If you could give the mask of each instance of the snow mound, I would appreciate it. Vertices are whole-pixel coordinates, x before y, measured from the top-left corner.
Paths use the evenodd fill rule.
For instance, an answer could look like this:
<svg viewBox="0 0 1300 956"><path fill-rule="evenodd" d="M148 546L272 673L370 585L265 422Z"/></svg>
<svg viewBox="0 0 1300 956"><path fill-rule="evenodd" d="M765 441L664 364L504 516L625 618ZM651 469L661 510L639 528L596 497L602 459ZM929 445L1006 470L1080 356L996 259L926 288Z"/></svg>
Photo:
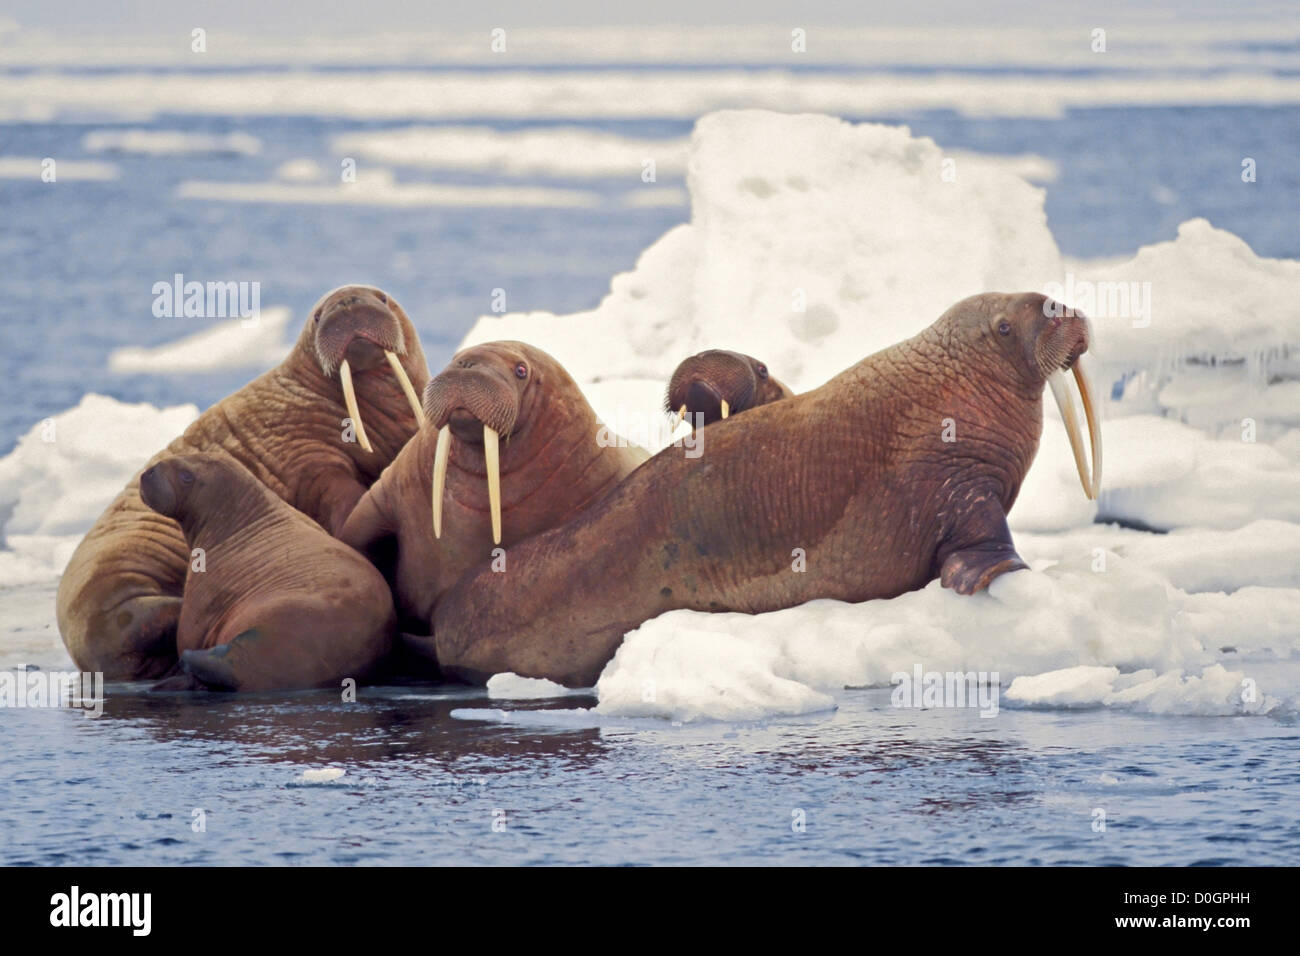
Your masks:
<svg viewBox="0 0 1300 956"><path fill-rule="evenodd" d="M486 689L489 698L517 700L540 699L568 696L584 691L576 691L546 679L520 677L512 673L495 674L489 679Z"/></svg>
<svg viewBox="0 0 1300 956"><path fill-rule="evenodd" d="M0 547L12 547L11 535L68 535L84 533L149 457L183 432L199 413L193 404L160 409L148 404L127 404L98 394L87 394L75 407L33 426L0 462Z"/></svg>

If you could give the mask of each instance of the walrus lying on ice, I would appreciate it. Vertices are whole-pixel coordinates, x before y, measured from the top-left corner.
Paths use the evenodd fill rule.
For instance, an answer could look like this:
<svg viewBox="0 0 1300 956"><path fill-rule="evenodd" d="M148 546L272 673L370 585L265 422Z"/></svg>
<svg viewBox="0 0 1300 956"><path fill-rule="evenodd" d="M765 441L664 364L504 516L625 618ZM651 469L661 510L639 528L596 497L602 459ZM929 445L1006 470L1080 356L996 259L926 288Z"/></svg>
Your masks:
<svg viewBox="0 0 1300 956"><path fill-rule="evenodd" d="M415 330L402 308L379 289L353 285L327 293L312 311L294 348L282 363L204 412L182 435L149 461L147 468L168 456L207 451L231 456L267 488L335 534L364 492L416 431L421 410L416 396L428 380L427 367ZM81 670L102 671L109 680L156 678L177 664L175 635L190 552L177 522L149 510L141 500L137 474L81 541L60 581L57 602L58 628L73 659Z"/></svg>
<svg viewBox="0 0 1300 956"><path fill-rule="evenodd" d="M429 381L424 394L425 424L355 507L339 537L374 560L390 574L403 629L409 635L429 634L429 620L438 597L468 568L492 558L494 545L508 546L578 515L649 457L643 449L599 442L600 424L584 395L562 366L546 353L518 341L487 343L458 352L445 370ZM431 648L416 648L417 652L431 657Z"/></svg>
<svg viewBox="0 0 1300 956"><path fill-rule="evenodd" d="M665 409L670 413L676 412L680 420L690 416L693 425L706 425L754 407L793 396L793 392L770 374L765 363L742 353L716 349L701 352L684 359L673 372L666 392Z"/></svg>
<svg viewBox="0 0 1300 956"><path fill-rule="evenodd" d="M898 595L935 579L965 595L983 589L998 575L1027 566L1015 551L1005 520L1037 449L1042 426L1042 391L1049 382L1062 409L1086 495L1095 497L1100 486L1101 450L1094 396L1080 358L1090 344L1087 321L1039 294L985 294L962 300L917 336L870 356L815 390L750 410L713 434L702 457L691 458L666 448L576 520L512 547L506 573L479 566L444 594L433 616L436 654L445 673L476 682L505 670L575 686L592 685L627 631L672 608L760 613L824 597L855 602ZM1091 433L1092 473L1063 371L1074 371Z"/></svg>
<svg viewBox="0 0 1300 956"><path fill-rule="evenodd" d="M366 559L325 532L321 526L283 501L229 455L193 454L165 458L143 472L138 483L144 505L178 523L189 547L202 556L201 568L192 563L187 574L175 641L188 679L168 678L166 685L249 691L298 689L340 684L343 678L364 679L389 652L395 623L392 600L381 574Z"/></svg>

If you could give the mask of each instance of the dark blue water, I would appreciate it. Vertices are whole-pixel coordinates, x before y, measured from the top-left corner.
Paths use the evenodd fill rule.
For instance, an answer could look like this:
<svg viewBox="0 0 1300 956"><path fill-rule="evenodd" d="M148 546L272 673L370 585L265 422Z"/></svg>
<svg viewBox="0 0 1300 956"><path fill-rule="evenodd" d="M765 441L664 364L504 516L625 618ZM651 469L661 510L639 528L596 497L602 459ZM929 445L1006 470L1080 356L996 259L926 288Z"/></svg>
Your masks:
<svg viewBox="0 0 1300 956"><path fill-rule="evenodd" d="M324 691L283 697L159 696L111 690L105 715L93 720L71 711L9 711L0 724L8 796L1 814L0 864L556 864L560 863L809 864L1272 864L1300 862L1300 771L1295 758L1300 730L1272 719L1143 717L1102 710L1043 713L1004 710L991 720L970 711L901 711L889 706L889 690L845 692L835 713L763 723L673 726L653 720L600 729L539 729L451 718L452 709L502 706L469 690L363 688L355 705ZM347 771L333 783L301 784L302 771L329 766ZM569 698L562 707L587 706L592 701Z"/></svg>

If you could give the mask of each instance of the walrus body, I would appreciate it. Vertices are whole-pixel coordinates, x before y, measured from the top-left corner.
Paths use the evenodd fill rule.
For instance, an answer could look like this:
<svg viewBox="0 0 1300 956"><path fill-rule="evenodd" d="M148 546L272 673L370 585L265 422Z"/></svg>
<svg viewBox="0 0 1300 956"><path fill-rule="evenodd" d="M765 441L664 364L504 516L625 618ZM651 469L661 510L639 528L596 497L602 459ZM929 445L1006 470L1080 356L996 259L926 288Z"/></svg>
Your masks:
<svg viewBox="0 0 1300 956"><path fill-rule="evenodd" d="M228 455L194 454L166 458L142 473L139 484L144 505L179 523L191 553L201 556L190 562L175 639L183 668L199 685L224 690L259 691L338 686L343 678L364 679L389 652L395 622L392 601L382 576L369 562L280 498Z"/></svg>
<svg viewBox="0 0 1300 956"><path fill-rule="evenodd" d="M459 352L444 371L430 381L425 392L425 424L361 500L340 533L341 539L387 567L404 631L409 635L429 634L429 619L440 595L468 568L490 559L496 546L512 547L518 541L567 521L590 505L649 457L643 449L599 443L600 424L588 402L563 367L546 353L520 342L495 342ZM497 452L497 518L493 521L493 483L486 436ZM424 656L432 656L432 646L415 649Z"/></svg>
<svg viewBox="0 0 1300 956"><path fill-rule="evenodd" d="M691 459L670 447L645 464L586 514L514 548L506 574L475 568L442 597L433 619L437 653L445 673L475 682L504 670L581 687L592 684L627 632L663 612L680 608L758 613L826 597L853 602L898 595L935 579L968 595L1001 574L1025 566L1013 548L1006 520L1040 440L1042 387L1050 375L1074 365L1092 425L1091 395L1075 361L1088 345L1086 320L1050 316L1049 301L1039 295L985 295L962 301L915 338L870 356L818 389L748 411L711 432L705 455ZM1099 480L1100 450L1094 429L1092 494Z"/></svg>
<svg viewBox="0 0 1300 956"><path fill-rule="evenodd" d="M794 392L770 374L767 365L754 357L728 350L707 350L684 359L673 372L666 392L665 407L668 412L676 412L682 418L689 416L694 426L707 425L755 407L791 397Z"/></svg>
<svg viewBox="0 0 1300 956"><path fill-rule="evenodd" d="M325 296L308 319L299 339L284 362L204 412L184 433L145 465L146 469L168 456L207 452L225 455L248 470L260 483L333 534L338 531L360 497L417 429L417 419L405 386L387 366L395 355L412 389L422 389L427 380L427 366L414 329L402 308L377 289L348 285ZM147 508L140 497L138 473L105 511L78 546L60 581L57 602L57 625L74 662L83 670L103 672L108 680L157 678L171 671L177 663L175 636L190 553L178 523Z"/></svg>

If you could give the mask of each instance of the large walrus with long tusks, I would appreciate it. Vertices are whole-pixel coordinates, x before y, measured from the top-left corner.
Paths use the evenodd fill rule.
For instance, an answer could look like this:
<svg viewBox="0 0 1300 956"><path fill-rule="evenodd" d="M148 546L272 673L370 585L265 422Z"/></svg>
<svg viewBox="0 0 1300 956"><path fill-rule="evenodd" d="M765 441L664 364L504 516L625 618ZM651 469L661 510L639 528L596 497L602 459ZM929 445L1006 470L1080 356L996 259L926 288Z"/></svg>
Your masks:
<svg viewBox="0 0 1300 956"><path fill-rule="evenodd" d="M679 422L689 415L694 426L706 425L752 408L793 396L789 388L770 374L766 364L757 359L739 352L714 349L701 352L684 359L673 372L666 392L665 409L670 413L677 413Z"/></svg>
<svg viewBox="0 0 1300 956"><path fill-rule="evenodd" d="M229 455L270 490L334 534L362 495L417 430L421 409L416 395L428 380L427 365L413 326L400 306L379 289L352 284L328 293L314 308L290 354L276 367L208 409L178 438L151 459L146 468L167 456L206 451ZM78 546L60 581L57 602L57 625L73 661L83 670L103 672L108 680L157 678L177 664L175 636L191 554L178 523L147 508L140 497L138 473L105 511Z"/></svg>
<svg viewBox="0 0 1300 956"><path fill-rule="evenodd" d="M165 458L142 473L139 483L143 503L179 524L189 547L203 555L202 567L189 567L175 640L189 686L242 691L286 690L339 685L344 678L365 679L389 653L395 622L392 600L381 573L366 559L325 532L321 526L283 501L229 455L191 454ZM182 674L163 682L170 685Z"/></svg>
<svg viewBox="0 0 1300 956"><path fill-rule="evenodd" d="M975 593L999 575L1026 566L1014 549L1006 518L1036 451L1041 431L1043 384L1050 383L1062 409L1086 495L1095 498L1100 486L1101 446L1095 399L1081 359L1090 342L1087 321L1039 294L985 294L962 300L916 337L868 357L815 390L748 411L712 434L702 457L691 458L670 447L645 464L594 507L568 524L515 546L505 574L477 567L444 594L433 617L437 657L445 673L477 682L504 670L581 687L593 684L628 630L672 608L760 613L823 598L858 602L918 589L936 577L962 594ZM1074 370L1092 438L1092 470L1087 469L1081 432L1063 373Z"/></svg>
<svg viewBox="0 0 1300 956"><path fill-rule="evenodd" d="M425 424L360 501L340 533L341 539L369 556L390 574L404 633L427 634L430 615L439 596L468 568L490 559L495 545L507 546L576 516L650 456L640 447L601 442L601 424L578 386L554 357L524 343L509 341L484 344L458 352L445 370L429 381L424 394ZM417 652L430 656L433 648L416 647Z"/></svg>

